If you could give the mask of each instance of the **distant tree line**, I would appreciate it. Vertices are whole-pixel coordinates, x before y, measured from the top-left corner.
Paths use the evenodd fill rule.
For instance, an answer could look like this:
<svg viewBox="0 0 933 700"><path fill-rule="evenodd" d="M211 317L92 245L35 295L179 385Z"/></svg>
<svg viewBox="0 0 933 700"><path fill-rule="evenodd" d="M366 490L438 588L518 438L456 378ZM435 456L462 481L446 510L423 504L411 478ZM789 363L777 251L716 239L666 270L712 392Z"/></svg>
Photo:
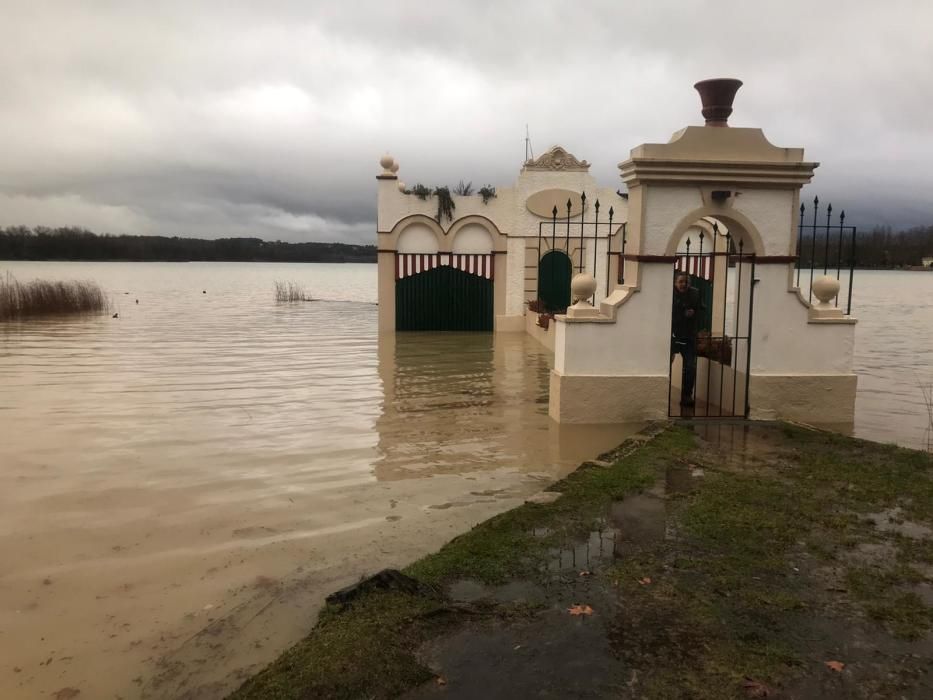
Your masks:
<svg viewBox="0 0 933 700"><path fill-rule="evenodd" d="M79 228L72 227L54 228L17 226L4 228L0 227L0 259L11 260L154 261L226 261L269 262L376 262L376 246L315 242L294 243L265 241L257 238L224 238L213 240L178 237L98 234Z"/></svg>
<svg viewBox="0 0 933 700"><path fill-rule="evenodd" d="M857 234L856 251L856 267L888 268L921 265L921 258L933 256L933 226L911 228L905 231L893 232L891 227L876 227L870 232Z"/></svg>
<svg viewBox="0 0 933 700"><path fill-rule="evenodd" d="M97 234L80 228L71 227L55 228L15 226L0 229L0 259L13 260L158 261L245 261L268 262L376 262L376 246L316 242L294 243L265 241L257 238L224 238L213 240L177 237ZM857 234L856 251L856 268L892 268L920 265L923 257L933 256L933 225L895 232L889 227L875 227L872 231ZM809 265L809 234L805 233L801 254L802 264ZM822 265L823 240L821 231L814 256L815 264ZM846 239L843 251L843 267L847 267L850 257L850 242ZM836 239L833 233L829 262L832 267L836 261Z"/></svg>
<svg viewBox="0 0 933 700"><path fill-rule="evenodd" d="M890 269L922 265L922 258L933 256L933 226L913 228L905 231L895 232L889 227L876 227L869 232L857 232L855 244L855 267L860 268L871 268ZM800 268L810 268L812 255L813 267L824 267L824 257L828 262L827 267L834 268L838 265L844 269L849 267L852 256L852 242L850 232L842 234L842 244L840 248L840 232L836 229L830 229L830 243L826 245L826 231L821 227L817 232L814 246L812 229L804 229L802 237L800 251Z"/></svg>

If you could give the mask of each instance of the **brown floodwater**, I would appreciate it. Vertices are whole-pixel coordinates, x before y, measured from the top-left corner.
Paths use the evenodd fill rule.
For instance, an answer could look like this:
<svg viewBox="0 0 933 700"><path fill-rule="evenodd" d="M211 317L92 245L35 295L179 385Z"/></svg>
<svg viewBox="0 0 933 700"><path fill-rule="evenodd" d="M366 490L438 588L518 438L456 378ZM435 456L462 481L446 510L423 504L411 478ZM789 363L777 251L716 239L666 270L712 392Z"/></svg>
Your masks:
<svg viewBox="0 0 933 700"><path fill-rule="evenodd" d="M377 338L375 266L199 263L0 263L20 279L94 279L106 288L118 317L55 318L0 325L0 699L71 697L76 689L82 698L219 698L308 632L325 595L383 567L405 565L491 515L512 507L588 458L617 444L638 426L560 427L546 417L550 354L525 335L409 334ZM933 274L872 272L856 276L858 402L855 435L920 447L927 421L919 384L933 381ZM278 305L273 299L274 281L298 281L319 301Z"/></svg>
<svg viewBox="0 0 933 700"><path fill-rule="evenodd" d="M55 318L0 325L0 698L46 698L71 688L88 698L219 698L308 632L325 595L383 567L405 565L494 514L513 507L586 459L614 446L639 426L561 427L546 417L550 354L525 335L411 334L377 338L374 265L0 263L22 281L33 277L94 279L107 288L119 317ZM274 280L294 280L323 301L278 305L272 298Z"/></svg>

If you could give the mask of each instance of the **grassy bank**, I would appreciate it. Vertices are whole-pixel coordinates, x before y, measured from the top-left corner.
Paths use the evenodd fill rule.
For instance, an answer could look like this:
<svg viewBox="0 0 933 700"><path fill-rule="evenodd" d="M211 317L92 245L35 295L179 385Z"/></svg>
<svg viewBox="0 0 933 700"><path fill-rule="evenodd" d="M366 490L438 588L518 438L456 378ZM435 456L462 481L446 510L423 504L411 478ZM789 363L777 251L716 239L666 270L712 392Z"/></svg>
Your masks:
<svg viewBox="0 0 933 700"><path fill-rule="evenodd" d="M38 280L22 283L8 274L0 278L0 320L7 320L29 316L76 313L97 313L106 311L108 307L106 296L96 283L88 281L58 281L54 282Z"/></svg>
<svg viewBox="0 0 933 700"><path fill-rule="evenodd" d="M557 696L677 698L782 697L928 697L933 688L925 675L933 663L933 594L933 463L927 454L786 426L727 426L727 439L718 427L676 428L631 441L551 487L563 495L548 505L527 504L487 521L404 571L436 592L372 589L346 605L328 605L308 637L233 694L238 699L395 697L410 689L419 698L441 689L465 698L488 687L515 697L551 692Z"/></svg>

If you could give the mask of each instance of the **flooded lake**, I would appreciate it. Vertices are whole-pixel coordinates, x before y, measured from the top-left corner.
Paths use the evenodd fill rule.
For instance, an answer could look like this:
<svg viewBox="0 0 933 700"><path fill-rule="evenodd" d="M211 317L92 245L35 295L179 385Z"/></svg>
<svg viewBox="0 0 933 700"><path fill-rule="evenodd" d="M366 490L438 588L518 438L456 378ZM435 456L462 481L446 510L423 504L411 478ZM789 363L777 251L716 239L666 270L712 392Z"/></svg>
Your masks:
<svg viewBox="0 0 933 700"><path fill-rule="evenodd" d="M324 595L382 567L405 565L478 522L519 503L584 460L615 445L639 426L560 427L547 418L549 353L523 334L406 334L380 339L376 333L376 267L371 265L191 263L0 263L19 279L93 279L106 288L118 317L34 320L0 327L0 698L42 698L71 687L87 698L218 698L308 631ZM855 287L859 387L855 435L920 447L927 418L918 384L933 381L933 273L858 272ZM273 298L274 281L296 281L319 301L278 305Z"/></svg>
<svg viewBox="0 0 933 700"><path fill-rule="evenodd" d="M220 696L308 632L324 595L382 567L405 565L497 512L513 507L587 458L615 445L636 427L561 428L547 418L548 353L523 334L494 338L489 334L406 335L379 340L376 333L375 265L0 263L22 281L35 277L94 279L107 288L118 316L31 321L0 325L0 698L44 698L64 688L79 689L82 698ZM312 296L330 301L276 305L272 296L275 280L300 282Z"/></svg>

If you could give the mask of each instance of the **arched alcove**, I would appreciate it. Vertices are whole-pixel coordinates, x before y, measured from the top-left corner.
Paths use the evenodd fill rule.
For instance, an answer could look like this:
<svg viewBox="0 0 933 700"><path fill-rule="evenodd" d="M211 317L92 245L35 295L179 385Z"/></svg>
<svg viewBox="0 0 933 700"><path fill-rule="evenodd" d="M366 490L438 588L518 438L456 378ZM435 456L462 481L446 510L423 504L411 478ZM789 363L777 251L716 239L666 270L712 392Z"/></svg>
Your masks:
<svg viewBox="0 0 933 700"><path fill-rule="evenodd" d="M481 224L477 223L468 223L461 227L455 234L452 245L452 252L456 253L477 254L490 254L493 250L493 238L487 228Z"/></svg>
<svg viewBox="0 0 933 700"><path fill-rule="evenodd" d="M432 254L439 252L439 242L435 233L426 223L414 222L409 224L399 232L396 247L397 252L404 253Z"/></svg>

